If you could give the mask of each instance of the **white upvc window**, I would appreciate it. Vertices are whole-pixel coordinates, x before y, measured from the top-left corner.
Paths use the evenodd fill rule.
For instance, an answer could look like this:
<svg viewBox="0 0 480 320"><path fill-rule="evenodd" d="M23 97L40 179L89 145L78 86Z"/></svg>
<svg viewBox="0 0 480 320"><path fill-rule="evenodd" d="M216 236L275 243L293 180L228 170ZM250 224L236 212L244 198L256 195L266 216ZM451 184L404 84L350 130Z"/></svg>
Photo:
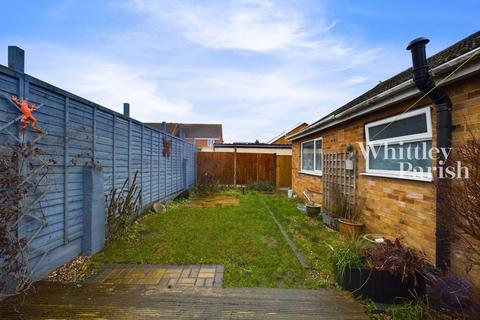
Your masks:
<svg viewBox="0 0 480 320"><path fill-rule="evenodd" d="M301 172L305 173L318 175L322 175L323 158L322 155L322 145L323 141L321 137L317 139L310 140L301 143L301 153L300 158L301 168Z"/></svg>
<svg viewBox="0 0 480 320"><path fill-rule="evenodd" d="M210 138L208 139L207 140L207 145L209 146L213 146L215 142L215 139Z"/></svg>
<svg viewBox="0 0 480 320"><path fill-rule="evenodd" d="M425 107L370 123L365 125L366 145L366 174L390 177L409 178L430 181L432 178L432 160L431 156L432 140L432 127L430 107Z"/></svg>

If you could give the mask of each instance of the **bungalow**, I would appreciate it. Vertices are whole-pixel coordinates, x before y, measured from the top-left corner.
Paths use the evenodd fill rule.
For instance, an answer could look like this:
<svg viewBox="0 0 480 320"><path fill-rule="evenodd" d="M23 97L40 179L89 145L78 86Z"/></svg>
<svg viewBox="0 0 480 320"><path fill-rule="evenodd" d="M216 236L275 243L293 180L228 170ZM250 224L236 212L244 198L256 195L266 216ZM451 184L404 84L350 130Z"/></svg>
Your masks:
<svg viewBox="0 0 480 320"><path fill-rule="evenodd" d="M294 127L284 131L269 141L268 144L291 144L291 141L288 140L288 137L300 131L309 125L305 122L299 122L301 123L297 123Z"/></svg>
<svg viewBox="0 0 480 320"><path fill-rule="evenodd" d="M292 142L292 188L300 198L306 190L315 196L315 202L324 203L331 195L330 182L337 183L345 190L345 184L351 184L351 193L366 200L362 217L367 232L401 237L407 244L426 253L427 257L438 265L447 264L458 273L463 273L465 253L457 246L445 243L441 237L442 227L440 221L441 210L436 201L441 194L441 184L435 184L438 169L442 168L442 154L436 159L428 152L433 146L448 149L450 142L453 148L464 144L470 132L480 133L480 32L476 32L426 60L425 47L428 40L424 38L414 39L407 49L412 50L414 67L397 74L300 131L289 137ZM476 270L469 277L480 286L480 273ZM402 161L400 156L407 157L409 161ZM352 160L347 167L345 160Z"/></svg>

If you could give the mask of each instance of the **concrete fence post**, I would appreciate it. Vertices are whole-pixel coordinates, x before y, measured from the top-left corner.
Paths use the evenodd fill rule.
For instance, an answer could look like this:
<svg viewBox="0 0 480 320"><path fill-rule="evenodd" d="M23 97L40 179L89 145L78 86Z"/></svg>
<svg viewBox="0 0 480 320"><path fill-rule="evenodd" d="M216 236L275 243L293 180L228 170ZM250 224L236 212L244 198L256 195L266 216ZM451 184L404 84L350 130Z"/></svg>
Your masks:
<svg viewBox="0 0 480 320"><path fill-rule="evenodd" d="M84 168L84 227L82 247L83 254L91 255L99 251L104 247L105 237L105 216L104 185L103 170L95 166Z"/></svg>
<svg viewBox="0 0 480 320"><path fill-rule="evenodd" d="M16 71L24 73L25 65L25 51L22 49L16 46L8 46L8 67L15 70Z"/></svg>
<svg viewBox="0 0 480 320"><path fill-rule="evenodd" d="M125 116L130 117L130 104L128 103L123 103L123 113Z"/></svg>

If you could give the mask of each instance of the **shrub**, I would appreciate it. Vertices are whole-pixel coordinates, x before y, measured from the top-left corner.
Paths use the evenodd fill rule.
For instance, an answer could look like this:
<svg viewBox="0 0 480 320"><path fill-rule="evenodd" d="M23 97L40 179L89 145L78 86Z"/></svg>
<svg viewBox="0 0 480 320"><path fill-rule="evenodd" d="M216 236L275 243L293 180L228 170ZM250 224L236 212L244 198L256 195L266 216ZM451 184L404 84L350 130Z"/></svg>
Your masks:
<svg viewBox="0 0 480 320"><path fill-rule="evenodd" d="M450 235L456 240L461 243L464 248L464 256L470 264L470 267L475 266L480 267L480 196L480 137L472 132L470 132L470 137L463 146L454 149L447 162L448 166L456 166L458 162L463 167L468 168L468 178L456 179L452 179L449 186L445 191L441 199L441 207L449 212L449 220L441 222L450 228Z"/></svg>
<svg viewBox="0 0 480 320"><path fill-rule="evenodd" d="M362 259L362 255L364 251L371 247L371 243L367 241L360 237L348 237L345 242L337 247L329 246L332 251L331 256L334 272L337 278L340 279L344 278L345 273L350 269L354 268L358 269L362 267L363 263Z"/></svg>
<svg viewBox="0 0 480 320"><path fill-rule="evenodd" d="M395 302L395 304L388 308L388 312L391 316L391 320L420 320L433 319L431 315L428 311L426 307L418 300L410 301L406 301L400 300L402 301Z"/></svg>
<svg viewBox="0 0 480 320"><path fill-rule="evenodd" d="M220 185L218 181L215 177L211 175L207 172L205 172L201 177L197 184L196 188L193 192L194 195L199 195L201 196L214 194L220 191L221 189Z"/></svg>
<svg viewBox="0 0 480 320"><path fill-rule="evenodd" d="M124 233L129 225L137 218L140 212L140 203L141 193L138 189L136 182L138 171L136 171L131 184L129 185L129 179L127 178L121 188L117 189L112 189L108 197L107 210L107 219L109 238L113 238Z"/></svg>
<svg viewBox="0 0 480 320"><path fill-rule="evenodd" d="M258 181L256 182L250 183L248 186L249 189L262 192L270 192L275 191L275 185L270 181Z"/></svg>
<svg viewBox="0 0 480 320"><path fill-rule="evenodd" d="M403 246L397 238L395 241L385 240L385 243L376 246L371 249L364 252L364 256L366 260L373 268L387 271L393 275L397 275L402 277L402 282L407 281L408 278L413 278L415 287L418 285L417 276L424 273L426 262L425 257L420 253L410 248Z"/></svg>

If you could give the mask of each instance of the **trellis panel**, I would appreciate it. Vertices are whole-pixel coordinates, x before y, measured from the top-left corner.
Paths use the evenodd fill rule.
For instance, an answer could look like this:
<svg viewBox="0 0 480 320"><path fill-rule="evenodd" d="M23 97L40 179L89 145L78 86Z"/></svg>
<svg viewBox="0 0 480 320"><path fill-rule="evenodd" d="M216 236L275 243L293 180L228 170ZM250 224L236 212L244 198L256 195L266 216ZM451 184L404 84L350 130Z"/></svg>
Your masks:
<svg viewBox="0 0 480 320"><path fill-rule="evenodd" d="M348 198L351 204L355 203L356 176L356 155L353 151L351 158L353 162L353 170L348 170L346 166L346 160L350 159L349 152L328 152L322 154L323 164L322 172L323 178L323 208L329 208L332 200L332 190L333 186L338 187L339 191Z"/></svg>

